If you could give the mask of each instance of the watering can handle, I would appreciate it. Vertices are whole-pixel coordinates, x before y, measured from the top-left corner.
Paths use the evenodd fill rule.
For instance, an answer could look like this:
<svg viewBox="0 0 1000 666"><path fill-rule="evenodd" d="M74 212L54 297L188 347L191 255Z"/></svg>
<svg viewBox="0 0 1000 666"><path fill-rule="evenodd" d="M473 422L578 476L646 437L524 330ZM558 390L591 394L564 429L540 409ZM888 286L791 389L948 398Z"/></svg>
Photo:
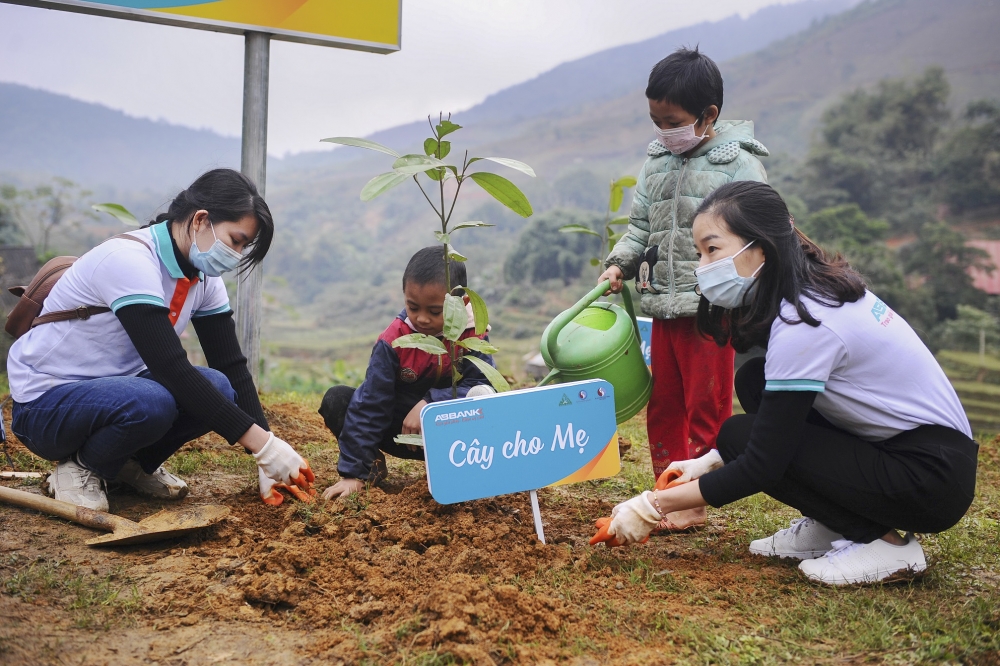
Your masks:
<svg viewBox="0 0 1000 666"><path fill-rule="evenodd" d="M632 322L635 335L640 344L642 341L634 309L632 298L628 286L625 286L621 292L623 300L624 307Z"/></svg>
<svg viewBox="0 0 1000 666"><path fill-rule="evenodd" d="M549 337L543 341L543 354L547 361L555 357L553 346L563 328L585 309L600 297L610 288L610 280L605 280L599 284L572 307L559 314L553 321L549 329Z"/></svg>
<svg viewBox="0 0 1000 666"><path fill-rule="evenodd" d="M543 341L543 351L547 361L555 357L553 346L563 328L568 324L578 315L610 289L610 280L604 280L572 307L563 312L554 319L550 328L548 338ZM625 308L633 323L633 330L638 340L639 332L630 295L626 287L622 292Z"/></svg>

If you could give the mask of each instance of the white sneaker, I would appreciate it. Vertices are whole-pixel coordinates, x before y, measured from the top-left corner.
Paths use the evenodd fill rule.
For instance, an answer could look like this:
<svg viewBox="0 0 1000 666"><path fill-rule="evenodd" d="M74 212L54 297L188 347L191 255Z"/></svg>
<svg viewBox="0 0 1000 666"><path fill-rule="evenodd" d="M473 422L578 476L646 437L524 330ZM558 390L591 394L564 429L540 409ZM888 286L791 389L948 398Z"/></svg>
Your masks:
<svg viewBox="0 0 1000 666"><path fill-rule="evenodd" d="M790 527L779 531L770 537L752 541L748 549L752 554L804 560L819 557L832 549L834 540L843 539L842 535L836 533L813 519L804 517L792 520Z"/></svg>
<svg viewBox="0 0 1000 666"><path fill-rule="evenodd" d="M147 474L136 460L130 459L125 464L117 476L115 480L128 485L144 496L160 499L177 500L181 499L187 495L189 489L185 481L167 471L161 466L152 474Z"/></svg>
<svg viewBox="0 0 1000 666"><path fill-rule="evenodd" d="M879 582L892 578L907 578L926 569L926 559L921 546L913 534L906 534L907 543L899 547L879 539L867 544L843 540L836 541L832 550L822 557L802 561L798 567L810 580L832 585L844 585Z"/></svg>
<svg viewBox="0 0 1000 666"><path fill-rule="evenodd" d="M48 491L55 499L98 511L108 511L109 507L103 480L94 473L71 459L57 464L55 469L48 478Z"/></svg>

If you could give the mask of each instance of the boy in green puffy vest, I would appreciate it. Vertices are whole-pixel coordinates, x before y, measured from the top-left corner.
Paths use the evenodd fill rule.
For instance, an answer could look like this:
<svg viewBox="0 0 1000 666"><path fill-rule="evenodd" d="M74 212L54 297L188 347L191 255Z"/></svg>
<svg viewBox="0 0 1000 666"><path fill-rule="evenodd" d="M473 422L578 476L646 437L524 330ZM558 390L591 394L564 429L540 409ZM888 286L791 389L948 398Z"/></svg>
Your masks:
<svg viewBox="0 0 1000 666"><path fill-rule="evenodd" d="M769 154L762 144L754 139L752 121L719 121L723 100L723 80L717 65L700 51L681 48L658 63L650 73L646 95L657 138L647 146L647 159L638 176L627 231L604 262L607 269L598 280L611 279L611 292L621 292L625 279L635 279L643 313L652 317L651 364L654 385L647 411L649 444L655 476L672 467L684 470L691 465L722 465L714 444L723 421L732 414L734 352L731 347L720 348L697 332L695 318L701 296L695 290L698 258L692 236L693 214L703 198L720 186L738 179L766 182L766 172L757 157ZM660 524L661 529L682 529L705 523L705 508L668 514Z"/></svg>

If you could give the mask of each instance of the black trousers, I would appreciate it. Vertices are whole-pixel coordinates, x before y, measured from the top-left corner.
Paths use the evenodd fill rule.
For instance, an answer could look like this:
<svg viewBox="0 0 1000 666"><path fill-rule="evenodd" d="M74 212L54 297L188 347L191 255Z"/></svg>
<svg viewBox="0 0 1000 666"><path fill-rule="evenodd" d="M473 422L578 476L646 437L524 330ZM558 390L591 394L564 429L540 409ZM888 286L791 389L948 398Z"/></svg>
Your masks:
<svg viewBox="0 0 1000 666"><path fill-rule="evenodd" d="M813 409L804 428L801 446L783 478L766 492L773 498L798 510L852 541L866 543L873 541L892 529L928 533L944 531L957 523L971 505L975 491L978 444L959 431L943 426L921 426L881 442L865 441L832 425ZM735 391L747 415L733 416L724 423L717 440L718 449L724 461L732 461L746 448L765 386L763 357L746 361L735 377Z"/></svg>

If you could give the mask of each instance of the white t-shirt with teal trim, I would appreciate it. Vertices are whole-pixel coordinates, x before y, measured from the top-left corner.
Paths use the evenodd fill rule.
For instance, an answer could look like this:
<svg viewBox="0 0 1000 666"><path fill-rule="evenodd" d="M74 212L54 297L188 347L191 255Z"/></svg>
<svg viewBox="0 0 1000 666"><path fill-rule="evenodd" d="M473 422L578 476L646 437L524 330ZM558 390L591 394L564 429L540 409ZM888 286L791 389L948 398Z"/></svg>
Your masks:
<svg viewBox="0 0 1000 666"><path fill-rule="evenodd" d="M868 291L861 300L838 307L829 307L806 297L802 299L810 314L822 323L817 328L804 323L788 324L779 317L772 324L765 365L766 391L816 391L815 409L836 426L867 441L881 441L922 425L942 425L973 436L968 419L954 389L929 350L905 321L872 293ZM785 300L780 311L790 322L799 320L794 307Z"/></svg>
<svg viewBox="0 0 1000 666"><path fill-rule="evenodd" d="M67 383L114 376L135 376L146 367L114 312L127 305L146 304L170 307L179 279L184 276L175 258L166 222L129 233L145 243L146 247L126 239L112 239L84 254L60 278L45 301L41 314L88 305L109 307L113 311L95 315L86 320L75 319L44 324L32 329L13 344L8 357L8 376L13 400L23 403L33 401L52 388ZM222 278L200 276L200 280L190 287L182 307L170 315L177 320L174 327L179 335L192 318L230 311L228 295Z"/></svg>

